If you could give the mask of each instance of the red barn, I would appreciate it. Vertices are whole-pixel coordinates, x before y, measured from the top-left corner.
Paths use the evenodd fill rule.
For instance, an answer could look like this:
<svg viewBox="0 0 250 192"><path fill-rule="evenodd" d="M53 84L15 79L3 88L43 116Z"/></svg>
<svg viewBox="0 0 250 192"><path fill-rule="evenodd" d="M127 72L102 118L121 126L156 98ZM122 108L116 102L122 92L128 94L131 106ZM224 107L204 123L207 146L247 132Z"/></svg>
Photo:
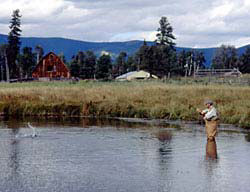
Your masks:
<svg viewBox="0 0 250 192"><path fill-rule="evenodd" d="M32 77L35 78L56 78L60 77L65 78L70 78L70 72L62 60L57 55L52 52L50 52L41 59L35 68L32 73Z"/></svg>

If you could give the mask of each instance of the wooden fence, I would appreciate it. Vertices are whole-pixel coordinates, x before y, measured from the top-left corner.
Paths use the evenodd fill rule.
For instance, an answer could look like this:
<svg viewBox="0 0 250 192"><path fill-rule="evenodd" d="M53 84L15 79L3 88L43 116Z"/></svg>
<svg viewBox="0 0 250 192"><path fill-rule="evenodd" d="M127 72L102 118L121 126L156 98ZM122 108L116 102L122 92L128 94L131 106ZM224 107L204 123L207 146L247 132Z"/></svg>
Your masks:
<svg viewBox="0 0 250 192"><path fill-rule="evenodd" d="M215 77L230 77L235 76L237 77L242 75L242 73L237 69L198 69L196 72L195 70L194 77L210 77L208 76Z"/></svg>

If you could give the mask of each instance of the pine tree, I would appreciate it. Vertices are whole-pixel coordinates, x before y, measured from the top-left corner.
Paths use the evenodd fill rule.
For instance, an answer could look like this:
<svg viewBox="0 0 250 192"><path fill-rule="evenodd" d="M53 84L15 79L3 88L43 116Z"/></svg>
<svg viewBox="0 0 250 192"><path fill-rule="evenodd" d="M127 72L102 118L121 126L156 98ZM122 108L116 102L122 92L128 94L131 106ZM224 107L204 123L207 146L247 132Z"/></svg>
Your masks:
<svg viewBox="0 0 250 192"><path fill-rule="evenodd" d="M156 52L155 62L154 71L157 71L157 73L154 73L161 77L168 75L170 75L171 72L175 72L178 68L177 57L176 51L174 47L176 45L174 41L176 39L174 35L173 34L173 29L168 20L166 17L161 17L160 21L159 22L160 26L157 30L158 32L156 35L157 39L155 40L157 47L158 48L154 49Z"/></svg>
<svg viewBox="0 0 250 192"><path fill-rule="evenodd" d="M20 70L18 65L17 63L17 59L20 49L21 42L20 39L21 34L19 34L23 31L20 29L21 23L20 19L21 17L19 9L13 11L12 18L10 22L10 31L8 37L8 50L7 48L8 66L9 64L11 78L16 78L20 77L20 73L19 75Z"/></svg>
<svg viewBox="0 0 250 192"><path fill-rule="evenodd" d="M169 48L174 48L175 45L174 40L176 39L174 35L173 34L173 29L169 22L168 23L167 17L161 17L160 22L159 20L160 27L157 29L158 33L156 34L157 40L156 38L156 43L160 45L166 45L171 47Z"/></svg>

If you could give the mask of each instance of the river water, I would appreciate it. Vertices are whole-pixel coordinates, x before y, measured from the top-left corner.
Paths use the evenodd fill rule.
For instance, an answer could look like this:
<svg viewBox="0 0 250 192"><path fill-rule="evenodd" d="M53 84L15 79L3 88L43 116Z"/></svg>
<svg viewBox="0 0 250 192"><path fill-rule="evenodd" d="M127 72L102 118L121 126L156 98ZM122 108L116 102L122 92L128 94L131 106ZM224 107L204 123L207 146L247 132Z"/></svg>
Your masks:
<svg viewBox="0 0 250 192"><path fill-rule="evenodd" d="M0 192L8 192L79 192L87 191L92 192L102 191L107 192L131 192L150 191L155 192L182 191L233 191L250 191L250 137L249 133L221 127L215 143L207 143L206 136L202 125L182 124L180 125L161 123L125 120L106 120L86 119L62 120L64 121L31 119L22 121L12 120L2 120L0 126ZM33 130L27 126L28 120L35 129L37 137L32 137Z"/></svg>

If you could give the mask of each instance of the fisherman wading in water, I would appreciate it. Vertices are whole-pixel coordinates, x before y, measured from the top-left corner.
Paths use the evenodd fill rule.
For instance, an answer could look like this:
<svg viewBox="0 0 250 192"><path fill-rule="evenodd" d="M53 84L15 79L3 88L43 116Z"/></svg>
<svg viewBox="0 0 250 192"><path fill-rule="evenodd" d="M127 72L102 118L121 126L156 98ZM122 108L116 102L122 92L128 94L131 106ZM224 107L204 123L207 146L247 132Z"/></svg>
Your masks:
<svg viewBox="0 0 250 192"><path fill-rule="evenodd" d="M204 104L205 104L207 108L204 110L197 109L197 113L198 112L202 115L205 122L207 138L210 141L214 141L217 133L217 126L219 118L218 115L217 111L213 105L213 101L209 100L206 100Z"/></svg>
<svg viewBox="0 0 250 192"><path fill-rule="evenodd" d="M218 121L219 119L218 114L214 106L213 107L213 102L210 100L206 100L204 104L205 104L207 108L204 110L197 109L197 113L198 112L202 115L205 122L207 138L206 151L206 159L217 159L217 148L216 144L215 137L217 133L217 127Z"/></svg>

